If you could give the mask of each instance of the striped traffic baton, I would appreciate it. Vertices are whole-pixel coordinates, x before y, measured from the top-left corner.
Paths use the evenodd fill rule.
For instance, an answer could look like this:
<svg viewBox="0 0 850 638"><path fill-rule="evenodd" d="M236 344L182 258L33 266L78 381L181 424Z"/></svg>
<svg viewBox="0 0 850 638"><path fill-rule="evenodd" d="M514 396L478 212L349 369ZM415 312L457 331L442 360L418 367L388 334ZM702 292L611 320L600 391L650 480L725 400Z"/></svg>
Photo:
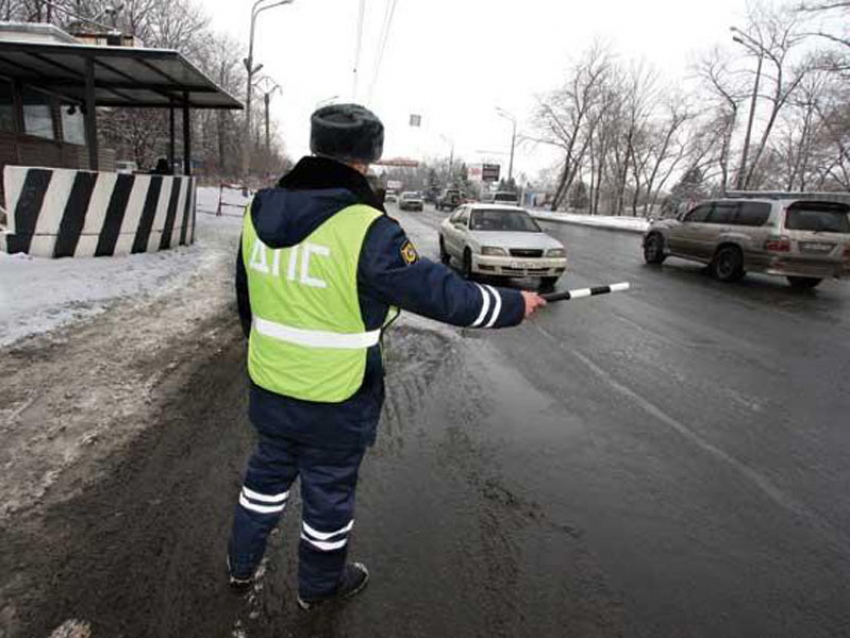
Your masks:
<svg viewBox="0 0 850 638"><path fill-rule="evenodd" d="M581 298L616 292L625 291L630 289L630 283L625 282L608 285L592 287L561 292L549 293L540 295L548 302L554 302Z"/></svg>

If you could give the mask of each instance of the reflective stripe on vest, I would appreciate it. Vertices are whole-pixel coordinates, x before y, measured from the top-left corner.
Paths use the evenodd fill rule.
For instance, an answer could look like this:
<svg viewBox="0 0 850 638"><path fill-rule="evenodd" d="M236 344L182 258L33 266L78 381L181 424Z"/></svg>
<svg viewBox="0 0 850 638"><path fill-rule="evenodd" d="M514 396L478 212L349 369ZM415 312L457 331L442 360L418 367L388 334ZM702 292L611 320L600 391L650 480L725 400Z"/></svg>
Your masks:
<svg viewBox="0 0 850 638"><path fill-rule="evenodd" d="M319 348L344 349L361 349L376 346L379 342L381 330L377 330L360 333L338 333L301 329L269 321L255 316L253 320L253 326L259 334L279 340L308 347Z"/></svg>

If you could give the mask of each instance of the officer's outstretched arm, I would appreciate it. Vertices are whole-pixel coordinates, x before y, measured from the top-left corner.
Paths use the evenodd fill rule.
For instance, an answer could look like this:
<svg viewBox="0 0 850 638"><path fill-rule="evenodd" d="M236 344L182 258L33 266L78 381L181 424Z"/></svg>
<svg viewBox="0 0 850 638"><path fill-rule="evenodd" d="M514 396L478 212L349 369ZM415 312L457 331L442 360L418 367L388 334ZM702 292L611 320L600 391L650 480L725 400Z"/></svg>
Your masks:
<svg viewBox="0 0 850 638"><path fill-rule="evenodd" d="M411 312L453 325L481 328L499 328L520 324L525 314L525 302L520 291L465 281L449 268L419 256L399 224L390 218L384 217L377 220L370 229L365 240L359 262L358 281L361 292L382 303L394 305Z"/></svg>

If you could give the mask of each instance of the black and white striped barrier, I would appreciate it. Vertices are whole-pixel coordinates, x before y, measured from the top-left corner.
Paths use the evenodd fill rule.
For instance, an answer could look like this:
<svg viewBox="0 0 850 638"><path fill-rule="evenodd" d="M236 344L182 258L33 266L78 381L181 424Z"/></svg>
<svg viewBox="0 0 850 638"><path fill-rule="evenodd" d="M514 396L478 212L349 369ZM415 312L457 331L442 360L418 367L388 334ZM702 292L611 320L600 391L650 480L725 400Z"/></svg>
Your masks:
<svg viewBox="0 0 850 638"><path fill-rule="evenodd" d="M609 285L552 293L542 294L541 296L548 302L554 302L582 298L615 292L630 290L630 283L624 282Z"/></svg>
<svg viewBox="0 0 850 638"><path fill-rule="evenodd" d="M193 178L180 176L136 175L74 170L5 166L3 175L8 218L8 232L0 237L0 252L23 253L41 257L83 257L124 255L132 253L151 252L194 243L195 229L195 191Z"/></svg>

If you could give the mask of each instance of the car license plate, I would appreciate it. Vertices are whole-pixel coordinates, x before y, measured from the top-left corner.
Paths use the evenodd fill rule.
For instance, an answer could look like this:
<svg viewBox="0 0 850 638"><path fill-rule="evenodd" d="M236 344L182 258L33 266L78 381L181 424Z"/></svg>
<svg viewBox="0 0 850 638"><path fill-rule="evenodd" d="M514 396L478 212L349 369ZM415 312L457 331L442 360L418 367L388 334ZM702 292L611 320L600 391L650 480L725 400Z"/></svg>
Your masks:
<svg viewBox="0 0 850 638"><path fill-rule="evenodd" d="M528 269L537 267L533 262L512 262L511 267L515 269Z"/></svg>
<svg viewBox="0 0 850 638"><path fill-rule="evenodd" d="M819 253L821 254L831 252L835 246L835 244L823 242L800 242L800 248L802 252Z"/></svg>

